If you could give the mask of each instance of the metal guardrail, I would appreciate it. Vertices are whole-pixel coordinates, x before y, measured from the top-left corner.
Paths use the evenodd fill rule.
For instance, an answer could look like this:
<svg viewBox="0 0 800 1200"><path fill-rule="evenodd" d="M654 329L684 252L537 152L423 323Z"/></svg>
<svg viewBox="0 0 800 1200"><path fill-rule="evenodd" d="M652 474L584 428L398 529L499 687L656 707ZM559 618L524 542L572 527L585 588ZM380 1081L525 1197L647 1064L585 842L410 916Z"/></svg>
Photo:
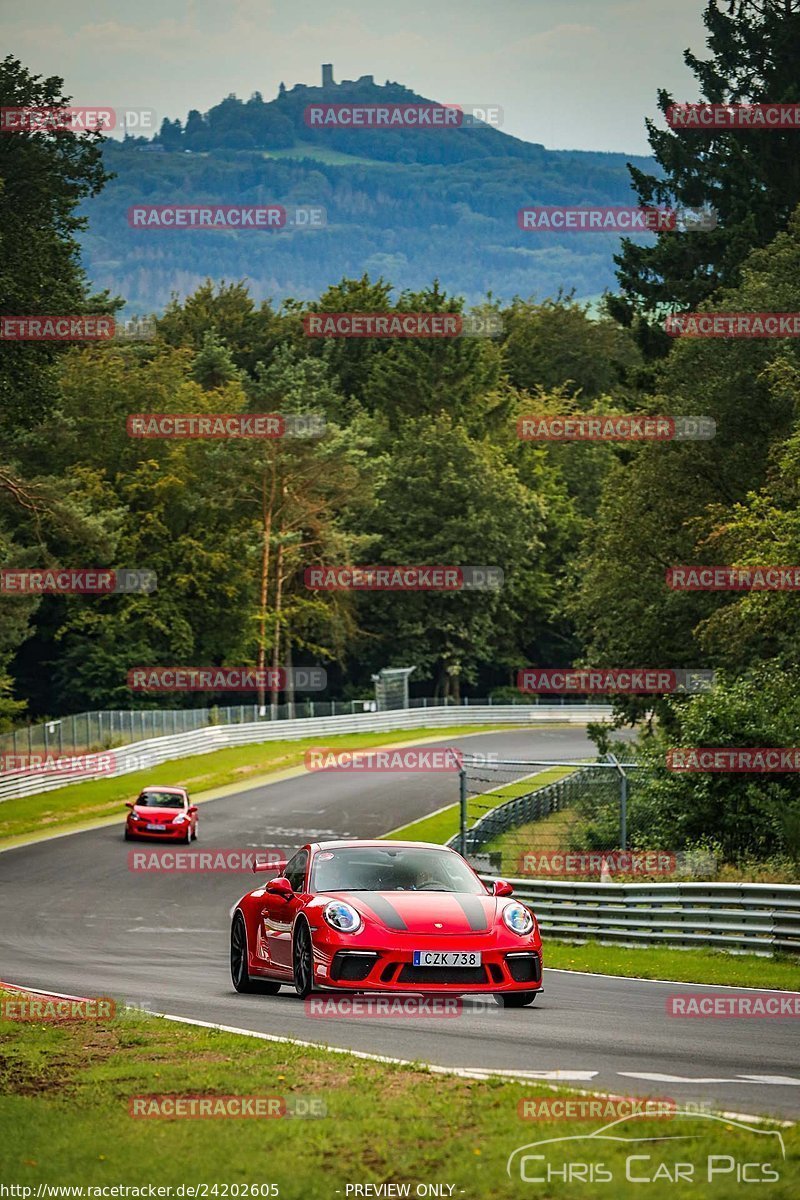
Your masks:
<svg viewBox="0 0 800 1200"><path fill-rule="evenodd" d="M257 703L178 709L152 708L148 709L98 710L56 717L35 724L29 723L0 734L0 753L25 754L73 754L112 748L156 737L175 735L210 726L350 715L390 709L377 709L375 699L341 700L325 700L305 698L282 704L267 703L262 710ZM428 697L410 698L407 708L508 707L490 698L463 698L458 705L452 700L446 702ZM513 706L527 707L590 704L592 697L576 698L552 697L543 702L537 695L512 701Z"/></svg>
<svg viewBox="0 0 800 1200"><path fill-rule="evenodd" d="M446 706L316 718L312 717L272 722L265 721L209 727L172 736L154 738L105 752L114 759L113 769L90 774L79 771L71 775L64 771L9 773L0 776L0 801L36 794L90 779L113 777L152 767L179 758L247 744L363 732L385 732L477 724L524 725L541 722L566 722L580 724L610 716L611 708L606 705L568 705Z"/></svg>
<svg viewBox="0 0 800 1200"><path fill-rule="evenodd" d="M800 886L789 884L713 883L609 884L544 881L524 878L509 880L518 898L531 906L544 933L568 941L596 940L623 945L662 944L679 947L706 946L729 951L773 955L776 951L800 954ZM481 875L489 883L495 876Z"/></svg>

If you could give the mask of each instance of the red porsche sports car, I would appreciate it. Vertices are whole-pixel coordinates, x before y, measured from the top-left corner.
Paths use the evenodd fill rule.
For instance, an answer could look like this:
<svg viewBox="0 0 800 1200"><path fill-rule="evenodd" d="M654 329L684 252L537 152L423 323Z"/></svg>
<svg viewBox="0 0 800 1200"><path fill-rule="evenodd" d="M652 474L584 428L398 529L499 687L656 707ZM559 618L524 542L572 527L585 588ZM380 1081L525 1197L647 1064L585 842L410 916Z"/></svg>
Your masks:
<svg viewBox="0 0 800 1200"><path fill-rule="evenodd" d="M192 804L186 789L178 787L152 786L143 789L136 801L126 801L126 807L130 808L125 827L125 840L144 838L175 840L187 843L197 838L198 812L197 806Z"/></svg>
<svg viewBox="0 0 800 1200"><path fill-rule="evenodd" d="M335 841L305 845L288 862L281 877L271 879L239 900L233 913L231 933L231 974L236 991L277 993L281 985L293 985L301 998L321 990L441 994L490 993L507 1008L531 1004L542 985L542 950L538 923L528 907L511 899L512 887L501 879L486 887L458 852L435 844L393 841ZM269 864L256 862L255 871L271 869Z"/></svg>

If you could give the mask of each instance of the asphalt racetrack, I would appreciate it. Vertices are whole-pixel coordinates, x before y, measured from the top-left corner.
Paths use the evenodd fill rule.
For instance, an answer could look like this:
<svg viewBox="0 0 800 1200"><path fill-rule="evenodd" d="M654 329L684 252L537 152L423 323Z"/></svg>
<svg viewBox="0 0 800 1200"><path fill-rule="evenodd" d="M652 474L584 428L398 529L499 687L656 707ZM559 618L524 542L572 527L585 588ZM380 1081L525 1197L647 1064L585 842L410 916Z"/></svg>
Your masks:
<svg viewBox="0 0 800 1200"><path fill-rule="evenodd" d="M467 1000L459 1018L313 1017L290 989L275 996L235 994L228 969L229 911L240 895L264 879L250 874L137 872L128 868L128 852L145 844L123 842L123 809L118 824L0 852L0 980L73 995L111 995L154 1011L448 1067L490 1069L619 1094L670 1096L682 1103L702 1101L727 1112L800 1117L800 1070L796 1021L785 1019L677 1019L666 1015L667 996L723 989L549 971L545 936L545 991L530 1008L505 1011L485 999ZM199 849L289 847L333 837L373 837L458 800L455 775L325 772L256 787L201 805ZM507 758L558 759L594 754L583 728L561 726L442 739L469 752L495 752Z"/></svg>

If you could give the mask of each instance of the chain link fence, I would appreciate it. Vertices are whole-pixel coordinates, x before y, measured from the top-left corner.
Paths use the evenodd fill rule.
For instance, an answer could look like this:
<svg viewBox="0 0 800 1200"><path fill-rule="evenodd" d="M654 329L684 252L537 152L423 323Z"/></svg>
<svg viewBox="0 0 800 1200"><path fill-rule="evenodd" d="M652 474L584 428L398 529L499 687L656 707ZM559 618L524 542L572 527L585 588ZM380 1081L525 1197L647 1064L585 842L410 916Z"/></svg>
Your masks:
<svg viewBox="0 0 800 1200"><path fill-rule="evenodd" d="M450 841L480 870L520 878L607 882L638 878L664 880L714 878L717 865L714 856L704 851L677 851L669 846L629 845L627 815L628 803L638 790L646 788L653 774L648 768L607 755L604 760L551 763L464 759L461 772L461 833Z"/></svg>

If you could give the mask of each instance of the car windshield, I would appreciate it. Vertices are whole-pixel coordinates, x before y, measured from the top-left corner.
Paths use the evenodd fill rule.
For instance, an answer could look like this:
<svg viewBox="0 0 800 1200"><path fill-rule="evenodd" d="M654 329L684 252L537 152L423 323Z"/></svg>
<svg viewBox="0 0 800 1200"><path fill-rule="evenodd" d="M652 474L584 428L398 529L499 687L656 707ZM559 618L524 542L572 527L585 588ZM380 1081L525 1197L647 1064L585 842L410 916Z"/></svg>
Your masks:
<svg viewBox="0 0 800 1200"><path fill-rule="evenodd" d="M341 849L320 851L315 856L310 889L315 892L350 891L417 891L421 890L483 894L486 889L458 855L454 853L432 848L350 847Z"/></svg>
<svg viewBox="0 0 800 1200"><path fill-rule="evenodd" d="M185 807L185 800L181 795L173 793L161 792L147 792L140 795L136 803L138 806L151 808L181 808Z"/></svg>

